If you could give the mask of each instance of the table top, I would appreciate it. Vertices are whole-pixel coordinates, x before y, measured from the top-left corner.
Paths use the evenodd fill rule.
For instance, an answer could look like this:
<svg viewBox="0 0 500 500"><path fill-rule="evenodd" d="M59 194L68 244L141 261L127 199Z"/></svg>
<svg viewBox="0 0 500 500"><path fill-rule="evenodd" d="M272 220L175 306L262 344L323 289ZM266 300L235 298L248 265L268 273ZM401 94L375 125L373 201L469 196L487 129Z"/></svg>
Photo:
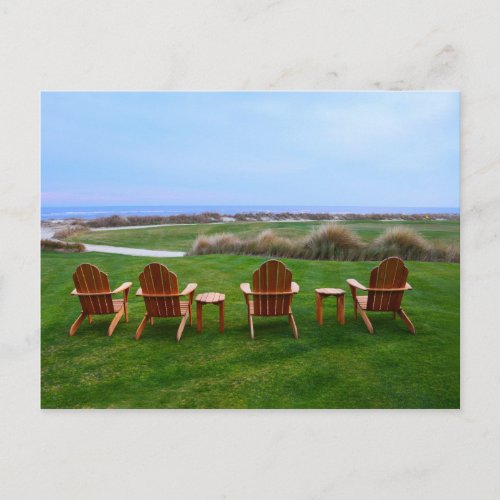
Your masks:
<svg viewBox="0 0 500 500"><path fill-rule="evenodd" d="M319 288L315 290L316 292L322 295L342 295L346 293L343 289L333 288Z"/></svg>
<svg viewBox="0 0 500 500"><path fill-rule="evenodd" d="M225 295L220 293L214 292L205 292L207 293L199 294L197 295L195 300L198 302L207 303L217 303L221 302L225 300Z"/></svg>

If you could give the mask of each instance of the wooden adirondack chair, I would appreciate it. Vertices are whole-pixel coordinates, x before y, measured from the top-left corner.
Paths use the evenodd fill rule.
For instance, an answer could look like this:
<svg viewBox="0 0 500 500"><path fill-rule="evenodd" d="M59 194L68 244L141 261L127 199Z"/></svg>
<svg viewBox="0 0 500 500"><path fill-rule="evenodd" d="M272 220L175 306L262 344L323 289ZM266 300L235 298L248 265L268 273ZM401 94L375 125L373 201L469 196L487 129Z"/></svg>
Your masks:
<svg viewBox="0 0 500 500"><path fill-rule="evenodd" d="M111 291L107 275L99 270L96 266L89 264L81 264L76 270L72 277L76 288L70 294L78 296L82 309L81 313L71 327L69 333L72 337L76 332L85 318L88 317L89 323L92 323L92 315L115 314L115 315L108 329L108 336L111 336L121 317L125 314L125 321L128 322L128 298L129 290L132 284L131 282L124 283L116 289ZM123 299L112 299L112 295L119 293L123 291Z"/></svg>
<svg viewBox="0 0 500 500"><path fill-rule="evenodd" d="M412 290L412 287L406 281L408 274L408 270L401 259L397 257L389 257L382 261L378 267L372 269L370 276L369 288L364 286L354 279L348 279L347 282L349 284L354 304L354 316L356 320L358 310L370 334L374 333L373 327L365 311L376 312L392 312L394 320L397 313L403 320L412 334L415 334L415 328L407 315L401 307L403 295L406 290ZM357 295L357 290L367 291L369 295L361 296Z"/></svg>
<svg viewBox="0 0 500 500"><path fill-rule="evenodd" d="M250 283L242 283L240 287L244 295L248 310L248 319L251 338L254 339L253 316L288 316L289 322L292 326L294 337L298 339L298 333L291 307L292 300L294 295L299 292L299 285L292 281L292 273L282 262L275 260L269 260L260 266L260 268L253 273L253 291L250 287ZM253 295L253 300L249 299Z"/></svg>
<svg viewBox="0 0 500 500"><path fill-rule="evenodd" d="M145 267L139 278L141 289L140 287L135 295L144 297L146 312L136 332L135 338L139 341L148 319L150 320L150 324L153 325L155 317L181 317L182 319L178 329L176 339L180 341L187 319L190 318L190 324L192 324L192 306L194 294L197 284L195 283L189 283L183 291L179 293L177 276L162 264L156 263L152 263ZM179 300L183 296L188 296L188 301L183 301Z"/></svg>

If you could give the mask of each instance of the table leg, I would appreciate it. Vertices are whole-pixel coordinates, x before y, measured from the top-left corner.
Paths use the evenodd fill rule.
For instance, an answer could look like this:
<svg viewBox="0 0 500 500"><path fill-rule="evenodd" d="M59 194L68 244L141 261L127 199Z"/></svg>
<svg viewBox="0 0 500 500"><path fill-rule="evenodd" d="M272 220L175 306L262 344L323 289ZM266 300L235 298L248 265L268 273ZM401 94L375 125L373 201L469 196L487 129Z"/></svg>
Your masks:
<svg viewBox="0 0 500 500"><path fill-rule="evenodd" d="M315 293L316 312L316 321L319 322L319 300L318 293Z"/></svg>
<svg viewBox="0 0 500 500"><path fill-rule="evenodd" d="M322 295L317 293L316 296L316 318L320 325L323 325L323 297Z"/></svg>
<svg viewBox="0 0 500 500"><path fill-rule="evenodd" d="M202 307L203 307L201 302L197 302L197 331L201 333L203 321L202 318Z"/></svg>
<svg viewBox="0 0 500 500"><path fill-rule="evenodd" d="M222 334L224 331L224 301L223 301L219 303L219 330Z"/></svg>
<svg viewBox="0 0 500 500"><path fill-rule="evenodd" d="M345 323L345 313L344 294L337 296L337 320L339 324L344 325Z"/></svg>

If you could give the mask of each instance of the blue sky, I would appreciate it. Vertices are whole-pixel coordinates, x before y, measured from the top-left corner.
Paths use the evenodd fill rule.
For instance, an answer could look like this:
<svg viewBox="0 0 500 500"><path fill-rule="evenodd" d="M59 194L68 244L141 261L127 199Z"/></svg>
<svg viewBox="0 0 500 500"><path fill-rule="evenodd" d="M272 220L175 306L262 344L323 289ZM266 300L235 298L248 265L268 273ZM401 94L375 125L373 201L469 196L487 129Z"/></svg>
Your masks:
<svg viewBox="0 0 500 500"><path fill-rule="evenodd" d="M233 92L99 93L45 92L42 96L42 206L137 205L311 205L354 206L459 207L459 133L460 97L458 92Z"/></svg>

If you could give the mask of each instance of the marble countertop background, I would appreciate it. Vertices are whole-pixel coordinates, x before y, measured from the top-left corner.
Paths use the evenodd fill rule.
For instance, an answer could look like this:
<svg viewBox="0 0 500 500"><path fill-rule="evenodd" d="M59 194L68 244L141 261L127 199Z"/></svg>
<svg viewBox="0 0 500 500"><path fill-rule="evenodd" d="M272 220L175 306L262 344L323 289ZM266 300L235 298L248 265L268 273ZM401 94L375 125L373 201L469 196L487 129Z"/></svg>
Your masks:
<svg viewBox="0 0 500 500"><path fill-rule="evenodd" d="M500 322L497 318L500 275L499 221L500 217L500 3L494 0L462 1L303 1L295 0L105 1L54 1L37 2L1 0L0 5L0 319L0 486L2 498L327 498L498 498L500 494ZM307 90L461 90L462 98L461 214L462 218L461 328L462 410L452 411L43 411L39 410L39 274L40 90L242 90L272 89Z"/></svg>

